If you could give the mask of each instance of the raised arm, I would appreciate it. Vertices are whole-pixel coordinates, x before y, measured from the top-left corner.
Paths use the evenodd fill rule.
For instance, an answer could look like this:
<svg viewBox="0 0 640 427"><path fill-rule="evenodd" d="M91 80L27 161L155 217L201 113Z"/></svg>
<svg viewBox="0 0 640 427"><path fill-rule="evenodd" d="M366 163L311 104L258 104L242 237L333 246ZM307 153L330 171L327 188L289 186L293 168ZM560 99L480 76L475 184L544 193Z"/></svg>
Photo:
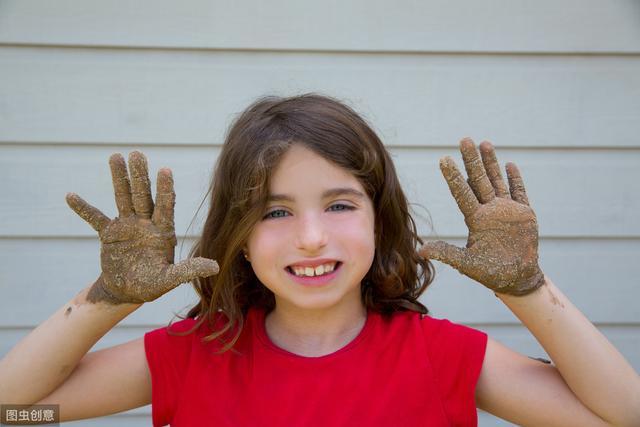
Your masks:
<svg viewBox="0 0 640 427"><path fill-rule="evenodd" d="M479 154L470 138L459 143L468 177L466 181L451 158L444 158L439 165L469 229L468 243L464 249L440 241L426 243L421 250L423 256L444 262L492 290L532 333L553 360L555 366L534 361L508 349L490 338L476 392L477 402L480 408L520 425L583 425L640 426L640 377L615 348L543 273L538 264L538 232L535 214L530 207L523 181L515 164L508 163L506 167L509 187L504 183L493 147L488 141L481 144Z"/></svg>
<svg viewBox="0 0 640 427"><path fill-rule="evenodd" d="M60 404L63 419L83 418L102 415L143 405L150 400L150 383L141 339L97 352L87 354L90 348L121 320L145 303L156 299L180 284L198 277L206 277L217 273L219 267L215 261L202 258L193 258L174 264L174 248L176 243L173 215L175 197L170 169L162 169L158 172L156 202L152 201L146 159L142 153L134 152L129 156L130 179L124 159L118 153L109 158L119 216L112 220L73 193L67 194L67 204L97 231L101 242L101 274L95 282L82 291L24 338L0 362L0 403L31 404L43 401Z"/></svg>

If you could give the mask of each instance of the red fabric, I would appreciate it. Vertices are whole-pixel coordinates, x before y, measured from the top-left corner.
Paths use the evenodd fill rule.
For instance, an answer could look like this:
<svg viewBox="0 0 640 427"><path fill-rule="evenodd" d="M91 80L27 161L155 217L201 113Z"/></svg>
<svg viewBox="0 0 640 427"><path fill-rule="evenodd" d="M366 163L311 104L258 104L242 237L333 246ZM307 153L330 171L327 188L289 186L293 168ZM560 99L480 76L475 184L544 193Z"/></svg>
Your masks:
<svg viewBox="0 0 640 427"><path fill-rule="evenodd" d="M269 339L264 328L264 311L253 309L248 313L242 334L234 349L219 355L212 354L221 345L214 342L202 344L199 339L210 331L203 326L195 333L182 337L168 335L164 327L145 333L145 349L152 380L152 414L154 426L286 426L472 426L478 424L474 395L485 352L487 337L484 332L413 312L399 312L388 318L370 310L365 326L355 339L337 352L320 357L302 357L276 347ZM193 318L173 323L171 330L186 331L196 323Z"/></svg>

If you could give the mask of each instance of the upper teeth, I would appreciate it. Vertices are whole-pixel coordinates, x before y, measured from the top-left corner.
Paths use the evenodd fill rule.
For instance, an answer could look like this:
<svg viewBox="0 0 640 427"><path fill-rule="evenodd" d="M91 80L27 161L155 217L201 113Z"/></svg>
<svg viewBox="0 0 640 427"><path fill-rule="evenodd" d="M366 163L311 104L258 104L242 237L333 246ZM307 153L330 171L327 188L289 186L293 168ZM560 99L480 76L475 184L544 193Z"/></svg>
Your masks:
<svg viewBox="0 0 640 427"><path fill-rule="evenodd" d="M337 262L332 262L334 263L329 263L317 266L316 268L310 267L292 266L291 268L297 276L311 276L309 277L317 276L333 271Z"/></svg>

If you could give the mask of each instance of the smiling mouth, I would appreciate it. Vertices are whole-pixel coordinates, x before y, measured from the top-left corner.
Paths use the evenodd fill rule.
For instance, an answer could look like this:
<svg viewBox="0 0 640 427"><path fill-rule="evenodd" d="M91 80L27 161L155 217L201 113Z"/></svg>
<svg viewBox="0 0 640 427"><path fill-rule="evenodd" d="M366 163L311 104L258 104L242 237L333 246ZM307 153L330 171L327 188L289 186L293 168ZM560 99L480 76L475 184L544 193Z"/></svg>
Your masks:
<svg viewBox="0 0 640 427"><path fill-rule="evenodd" d="M286 269L289 273L298 277L317 277L326 275L331 273L339 268L343 263L338 261L336 262L323 264L316 267L297 267L287 266Z"/></svg>

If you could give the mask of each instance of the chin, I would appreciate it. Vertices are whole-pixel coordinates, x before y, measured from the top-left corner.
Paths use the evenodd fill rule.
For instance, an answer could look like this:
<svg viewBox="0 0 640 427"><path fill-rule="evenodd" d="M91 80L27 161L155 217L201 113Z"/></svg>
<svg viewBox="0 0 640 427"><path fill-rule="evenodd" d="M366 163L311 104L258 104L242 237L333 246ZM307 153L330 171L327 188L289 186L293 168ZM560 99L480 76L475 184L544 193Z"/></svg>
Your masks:
<svg viewBox="0 0 640 427"><path fill-rule="evenodd" d="M290 301L290 303L302 309L309 310L327 310L338 307L345 302L344 300L345 296L336 297L335 295L327 294L322 295L306 296L305 298L301 298L298 300ZM358 292L358 298L360 298L360 292Z"/></svg>

